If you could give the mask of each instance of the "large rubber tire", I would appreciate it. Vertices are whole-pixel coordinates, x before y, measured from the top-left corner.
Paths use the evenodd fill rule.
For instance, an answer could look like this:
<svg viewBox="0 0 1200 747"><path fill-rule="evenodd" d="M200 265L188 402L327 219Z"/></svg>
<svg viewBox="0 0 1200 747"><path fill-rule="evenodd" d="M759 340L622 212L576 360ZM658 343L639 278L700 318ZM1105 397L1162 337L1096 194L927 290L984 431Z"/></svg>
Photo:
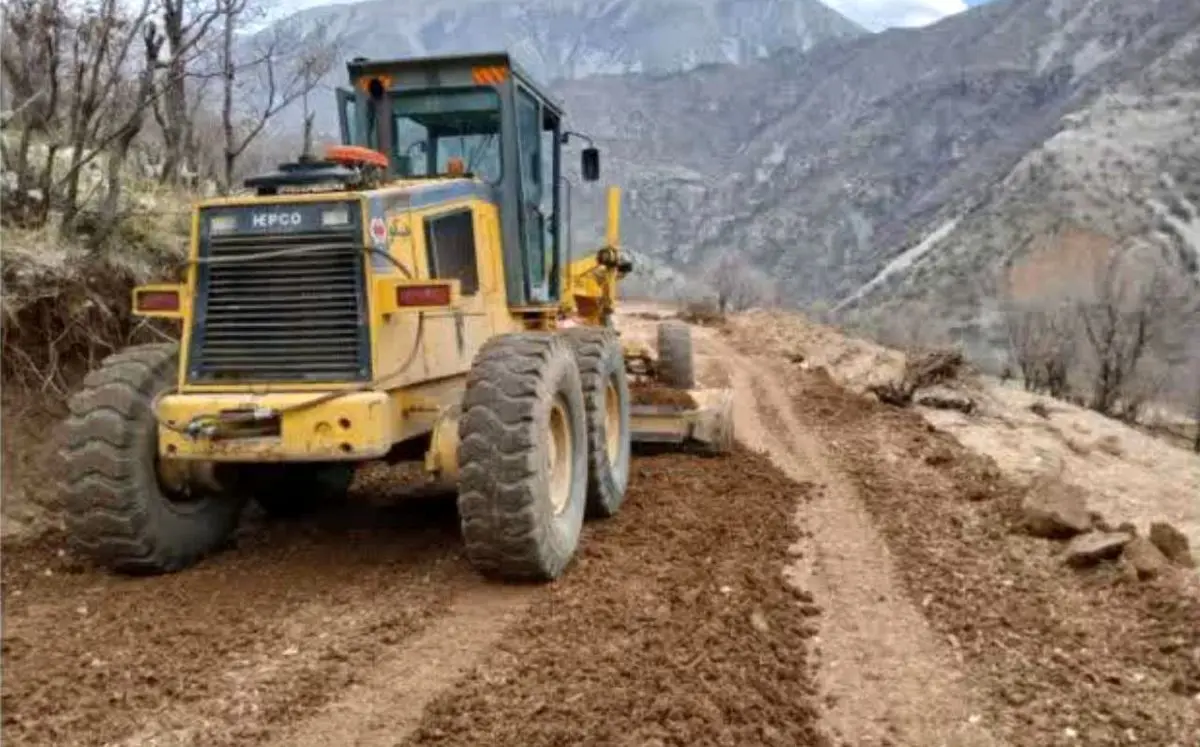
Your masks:
<svg viewBox="0 0 1200 747"><path fill-rule="evenodd" d="M689 390L694 389L696 384L695 380L691 333L691 327L681 322L667 321L659 324L657 329L658 377L661 383L671 388Z"/></svg>
<svg viewBox="0 0 1200 747"><path fill-rule="evenodd" d="M178 369L177 346L168 344L133 347L110 357L86 377L83 389L70 399L64 452L66 524L72 549L117 572L136 574L164 573L183 569L224 545L235 528L245 501L236 494L194 494L183 502L172 500L160 485L156 465L158 428L153 406L156 396L173 386Z"/></svg>
<svg viewBox="0 0 1200 747"><path fill-rule="evenodd" d="M565 330L565 334L572 343L580 370L587 413L588 449L588 486L587 515L592 518L607 518L615 515L624 501L629 478L631 449L630 394L622 348L618 337L613 331L595 327L580 327ZM610 430L616 430L614 441L610 444ZM616 428L609 428L614 419Z"/></svg>
<svg viewBox="0 0 1200 747"><path fill-rule="evenodd" d="M560 335L549 333L522 333L491 338L479 351L468 377L459 428L459 483L458 506L467 556L476 569L486 577L511 581L550 581L560 576L576 553L585 512L587 488L587 448L585 406L579 369L569 343ZM553 420L565 434L561 451L570 450L564 466L563 508L556 512L553 501L550 469L552 412L556 410Z"/></svg>
<svg viewBox="0 0 1200 747"><path fill-rule="evenodd" d="M355 475L356 467L355 463L319 463L257 464L239 468L237 478L244 488L270 517L278 519L292 519L307 516L323 507L342 500L346 497Z"/></svg>

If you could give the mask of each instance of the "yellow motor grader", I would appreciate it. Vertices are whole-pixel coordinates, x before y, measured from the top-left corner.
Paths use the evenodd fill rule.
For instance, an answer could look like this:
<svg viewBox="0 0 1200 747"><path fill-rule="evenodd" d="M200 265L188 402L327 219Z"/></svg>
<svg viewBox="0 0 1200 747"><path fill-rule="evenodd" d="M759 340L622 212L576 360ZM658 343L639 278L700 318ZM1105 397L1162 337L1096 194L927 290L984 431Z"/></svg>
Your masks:
<svg viewBox="0 0 1200 747"><path fill-rule="evenodd" d="M455 487L467 557L482 574L504 580L550 580L560 576L576 552L584 517L610 517L621 507L630 476L631 443L638 441L692 443L720 453L733 443L729 393L692 391L695 408L630 404L633 371L677 388L695 389L689 328L674 321L661 324L657 354L622 340L612 323L618 278L632 268L618 246L619 192L610 187L606 246L572 259L564 152L572 139L561 109L504 53L347 64L352 87L338 91L341 144L247 180L245 195L200 202L193 212L189 264L184 283L139 286L132 295L135 314L180 322L180 343L133 347L106 359L71 401L64 458L66 519L73 547L120 573L160 573L183 569L225 543L248 500L274 515L295 515L347 493L357 465L373 460L422 460L431 479ZM582 179L599 179L599 151L583 136Z"/></svg>

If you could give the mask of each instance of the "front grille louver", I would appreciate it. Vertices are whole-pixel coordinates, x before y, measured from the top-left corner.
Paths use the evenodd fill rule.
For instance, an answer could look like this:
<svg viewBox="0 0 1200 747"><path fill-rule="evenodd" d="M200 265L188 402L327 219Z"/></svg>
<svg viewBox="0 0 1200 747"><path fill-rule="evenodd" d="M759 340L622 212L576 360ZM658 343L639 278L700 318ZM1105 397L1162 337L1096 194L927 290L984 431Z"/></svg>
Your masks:
<svg viewBox="0 0 1200 747"><path fill-rule="evenodd" d="M212 383L265 381L278 382L341 382L366 380L370 373L363 273L363 257L358 231L352 227L338 232L213 235L202 242L197 287L195 324L188 369L189 381Z"/></svg>

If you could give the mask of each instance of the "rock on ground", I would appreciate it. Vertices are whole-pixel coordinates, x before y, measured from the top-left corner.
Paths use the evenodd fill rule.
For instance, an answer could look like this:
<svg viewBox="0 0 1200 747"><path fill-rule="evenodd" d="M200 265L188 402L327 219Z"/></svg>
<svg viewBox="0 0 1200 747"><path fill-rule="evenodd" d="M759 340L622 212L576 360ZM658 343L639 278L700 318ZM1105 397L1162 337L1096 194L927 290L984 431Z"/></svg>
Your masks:
<svg viewBox="0 0 1200 747"><path fill-rule="evenodd" d="M935 386L918 391L915 397L915 402L919 405L935 409L948 410L956 410L965 414L970 414L977 408L975 399L963 392L944 386Z"/></svg>
<svg viewBox="0 0 1200 747"><path fill-rule="evenodd" d="M1065 552L1065 559L1068 564L1075 567L1085 567L1094 565L1104 560L1114 559L1121 555L1122 551L1133 539L1133 535L1119 532L1091 532L1074 538L1068 545Z"/></svg>
<svg viewBox="0 0 1200 747"><path fill-rule="evenodd" d="M1124 547L1122 558L1136 573L1137 577L1142 580L1147 580L1160 576L1170 568L1170 561L1150 540L1140 537L1135 537Z"/></svg>
<svg viewBox="0 0 1200 747"><path fill-rule="evenodd" d="M1167 558L1172 562L1183 567L1192 568L1196 567L1196 562L1191 553L1188 539L1185 535L1173 526L1165 522L1156 522L1151 524L1149 534L1150 542Z"/></svg>
<svg viewBox="0 0 1200 747"><path fill-rule="evenodd" d="M1033 536L1064 539L1088 532L1092 527L1092 518L1088 510L1086 498L1082 490L1075 486L1054 480L1043 479L1038 481L1029 489L1022 503L1022 512L1026 530Z"/></svg>

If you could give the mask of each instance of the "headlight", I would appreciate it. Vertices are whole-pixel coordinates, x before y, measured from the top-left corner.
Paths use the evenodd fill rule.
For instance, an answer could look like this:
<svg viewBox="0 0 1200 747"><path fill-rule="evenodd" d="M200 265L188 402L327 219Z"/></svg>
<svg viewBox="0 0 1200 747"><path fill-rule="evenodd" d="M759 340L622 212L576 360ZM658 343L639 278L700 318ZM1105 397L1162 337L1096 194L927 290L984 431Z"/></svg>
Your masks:
<svg viewBox="0 0 1200 747"><path fill-rule="evenodd" d="M235 216L229 215L223 216L216 216L210 219L209 224L209 231L213 234L225 233L236 230L237 224L237 220Z"/></svg>
<svg viewBox="0 0 1200 747"><path fill-rule="evenodd" d="M321 219L321 226L327 227L347 225L350 221L349 211L343 207L338 209L326 210L322 212Z"/></svg>

